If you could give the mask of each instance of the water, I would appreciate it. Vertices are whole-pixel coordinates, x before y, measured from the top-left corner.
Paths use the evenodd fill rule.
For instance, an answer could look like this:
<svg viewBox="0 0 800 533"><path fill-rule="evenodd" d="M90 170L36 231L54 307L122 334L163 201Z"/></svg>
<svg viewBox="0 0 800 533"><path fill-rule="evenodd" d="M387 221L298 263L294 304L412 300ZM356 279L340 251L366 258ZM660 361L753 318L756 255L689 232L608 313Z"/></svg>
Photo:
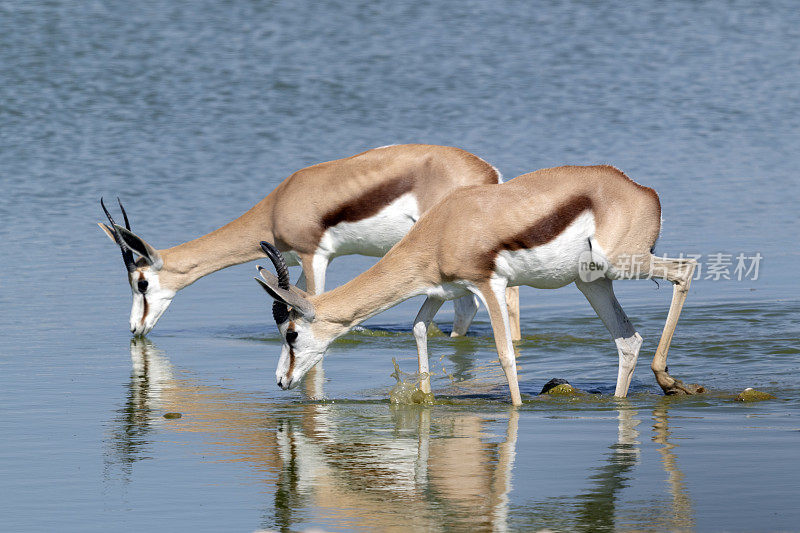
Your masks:
<svg viewBox="0 0 800 533"><path fill-rule="evenodd" d="M0 233L4 257L0 276L0 453L1 529L11 531L341 529L524 530L793 530L798 522L800 388L797 383L800 306L796 278L800 150L800 17L792 2L616 3L433 2L225 3L0 2ZM411 301L380 315L332 346L320 377L325 400L311 400L307 389L280 392L273 379L279 344L268 304L248 264L215 274L182 291L147 341L131 343L127 329L130 295L118 252L97 229L100 196L124 198L136 232L163 248L212 230L242 213L298 167L402 141L459 145L494 163L508 178L540 167L611 162L660 193L665 220L658 253L685 254L731 254L730 280L695 280L669 356L672 375L712 390L698 398L662 398L648 369L672 291L648 281L617 284L618 297L646 341L627 401L612 400L616 364L613 343L574 286L554 291L522 290L524 340L518 344L523 408L511 411L484 310L467 339L431 338L434 408L389 405L393 356L406 373L416 366L410 323L420 301ZM532 397L553 376L594 394L584 400L537 400ZM372 264L365 258L341 258L329 269L332 287ZM758 279L734 279L735 255L762 255ZM774 393L778 401L739 405L729 399L748 385ZM453 308L446 306L437 322L447 332Z"/></svg>

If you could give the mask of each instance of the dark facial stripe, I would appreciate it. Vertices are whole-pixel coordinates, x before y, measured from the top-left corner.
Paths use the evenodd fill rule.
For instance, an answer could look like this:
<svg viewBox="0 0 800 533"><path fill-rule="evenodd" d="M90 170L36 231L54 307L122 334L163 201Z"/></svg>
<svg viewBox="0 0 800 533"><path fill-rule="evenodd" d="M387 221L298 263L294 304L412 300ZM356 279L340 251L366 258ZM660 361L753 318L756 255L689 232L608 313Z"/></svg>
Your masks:
<svg viewBox="0 0 800 533"><path fill-rule="evenodd" d="M287 381L287 382L292 380L291 379L293 371L295 364L295 359L294 348L290 346L289 351L289 366L286 377Z"/></svg>
<svg viewBox="0 0 800 533"><path fill-rule="evenodd" d="M483 266L485 271L494 272L496 255L501 251L506 250L514 251L524 249L529 249L546 244L554 239L559 235L582 213L592 207L591 198L582 195L574 197L543 219L499 243L492 249Z"/></svg>
<svg viewBox="0 0 800 533"><path fill-rule="evenodd" d="M413 187L413 180L408 176L404 176L369 189L359 196L326 214L322 219L322 223L325 229L335 226L342 222L355 222L377 214L380 210L402 195L411 191Z"/></svg>
<svg viewBox="0 0 800 533"><path fill-rule="evenodd" d="M146 297L142 293L143 299L143 312L140 324L143 326L149 310L149 306ZM139 271L139 277L137 281L137 284L145 279L144 275Z"/></svg>
<svg viewBox="0 0 800 533"><path fill-rule="evenodd" d="M143 312L141 320L141 323L143 326L148 313L149 307L146 297L143 294Z"/></svg>
<svg viewBox="0 0 800 533"><path fill-rule="evenodd" d="M287 381L290 381L293 371L295 364L295 357L293 345L287 339L287 343L289 346L289 366L286 377ZM287 328L287 338L289 333L295 331L295 324L292 320Z"/></svg>

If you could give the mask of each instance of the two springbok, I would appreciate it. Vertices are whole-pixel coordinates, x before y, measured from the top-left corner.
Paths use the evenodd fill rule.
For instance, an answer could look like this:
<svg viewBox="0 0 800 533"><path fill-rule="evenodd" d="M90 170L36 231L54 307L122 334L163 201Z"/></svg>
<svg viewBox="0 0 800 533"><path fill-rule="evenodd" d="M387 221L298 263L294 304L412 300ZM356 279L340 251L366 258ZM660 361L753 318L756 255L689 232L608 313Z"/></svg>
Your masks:
<svg viewBox="0 0 800 533"><path fill-rule="evenodd" d="M667 374L666 355L697 263L690 259L659 258L650 253L660 231L661 211L658 195L652 189L639 185L611 166L568 166L534 171L503 184L482 185L458 189L425 213L404 237L377 264L349 282L329 292L311 296L291 284L279 250L267 242L261 244L277 269L278 277L258 267L263 279L256 278L275 301L273 313L284 340L276 373L278 385L285 389L295 387L306 372L319 362L332 341L366 319L409 298L420 295L427 297L412 326L418 349L419 372L428 372L427 328L443 301L475 294L488 309L499 358L508 382L513 405L521 404L509 315L505 298L507 287L526 285L538 288L557 288L575 282L599 316L617 344L619 362L615 396L626 397L642 341L616 299L611 280L638 277L660 277L674 283L673 297L662 336L651 366L658 383L666 394L701 392L703 387L684 384ZM597 263L608 265L598 278L583 280L578 268L587 253ZM636 270L630 268L632 258L640 258Z"/></svg>
<svg viewBox="0 0 800 533"><path fill-rule="evenodd" d="M132 232L128 218L121 204L125 227L118 226L100 200L110 224L98 224L121 249L133 296L129 328L134 335L145 335L151 331L178 291L202 277L224 268L265 257L258 244L262 239L275 243L289 265L302 264L302 274L298 284L310 294L324 293L326 270L331 259L340 255L357 254L380 257L402 238L423 213L456 188L474 185L497 184L502 178L496 169L475 155L453 147L426 145L394 145L375 149L347 158L318 164L295 172L266 197L240 217L211 233L171 248L158 250ZM469 295L455 303L454 336L465 334L477 310L477 300ZM515 338L519 338L518 292L510 292L508 298L515 317L512 321Z"/></svg>

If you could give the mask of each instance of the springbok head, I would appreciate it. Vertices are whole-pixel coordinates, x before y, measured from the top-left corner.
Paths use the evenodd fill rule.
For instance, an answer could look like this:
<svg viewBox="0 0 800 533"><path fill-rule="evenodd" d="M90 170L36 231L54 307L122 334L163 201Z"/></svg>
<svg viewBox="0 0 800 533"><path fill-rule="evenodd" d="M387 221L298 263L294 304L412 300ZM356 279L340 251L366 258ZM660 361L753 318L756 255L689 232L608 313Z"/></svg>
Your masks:
<svg viewBox="0 0 800 533"><path fill-rule="evenodd" d="M276 372L277 383L284 390L297 386L304 375L322 359L327 348L337 335L323 322L317 319L315 308L310 295L290 283L288 270L282 255L272 244L262 241L260 245L274 265L277 272L277 277L260 266L257 267L262 278L255 278L264 289L273 299L273 317L284 340Z"/></svg>
<svg viewBox="0 0 800 533"><path fill-rule="evenodd" d="M107 217L110 225L97 223L107 236L119 246L128 275L133 297L130 319L130 330L135 336L145 335L151 331L161 316L171 303L176 291L165 286L158 277L164 263L157 250L132 232L127 215L118 197L118 201L125 223L125 228L117 225L101 199L101 206Z"/></svg>

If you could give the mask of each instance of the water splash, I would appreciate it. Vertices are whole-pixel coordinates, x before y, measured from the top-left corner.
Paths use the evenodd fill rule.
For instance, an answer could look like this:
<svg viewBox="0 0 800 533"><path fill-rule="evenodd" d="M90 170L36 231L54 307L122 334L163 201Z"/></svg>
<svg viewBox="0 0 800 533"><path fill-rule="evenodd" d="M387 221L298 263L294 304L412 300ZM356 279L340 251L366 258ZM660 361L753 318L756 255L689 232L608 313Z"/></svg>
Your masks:
<svg viewBox="0 0 800 533"><path fill-rule="evenodd" d="M419 384L430 376L428 373L413 374L408 374L401 371L395 358L391 358L394 366L394 372L390 375L398 381L392 388L389 395L390 399L390 403L400 405L433 405L434 401L434 396L431 392L426 393L419 388Z"/></svg>

